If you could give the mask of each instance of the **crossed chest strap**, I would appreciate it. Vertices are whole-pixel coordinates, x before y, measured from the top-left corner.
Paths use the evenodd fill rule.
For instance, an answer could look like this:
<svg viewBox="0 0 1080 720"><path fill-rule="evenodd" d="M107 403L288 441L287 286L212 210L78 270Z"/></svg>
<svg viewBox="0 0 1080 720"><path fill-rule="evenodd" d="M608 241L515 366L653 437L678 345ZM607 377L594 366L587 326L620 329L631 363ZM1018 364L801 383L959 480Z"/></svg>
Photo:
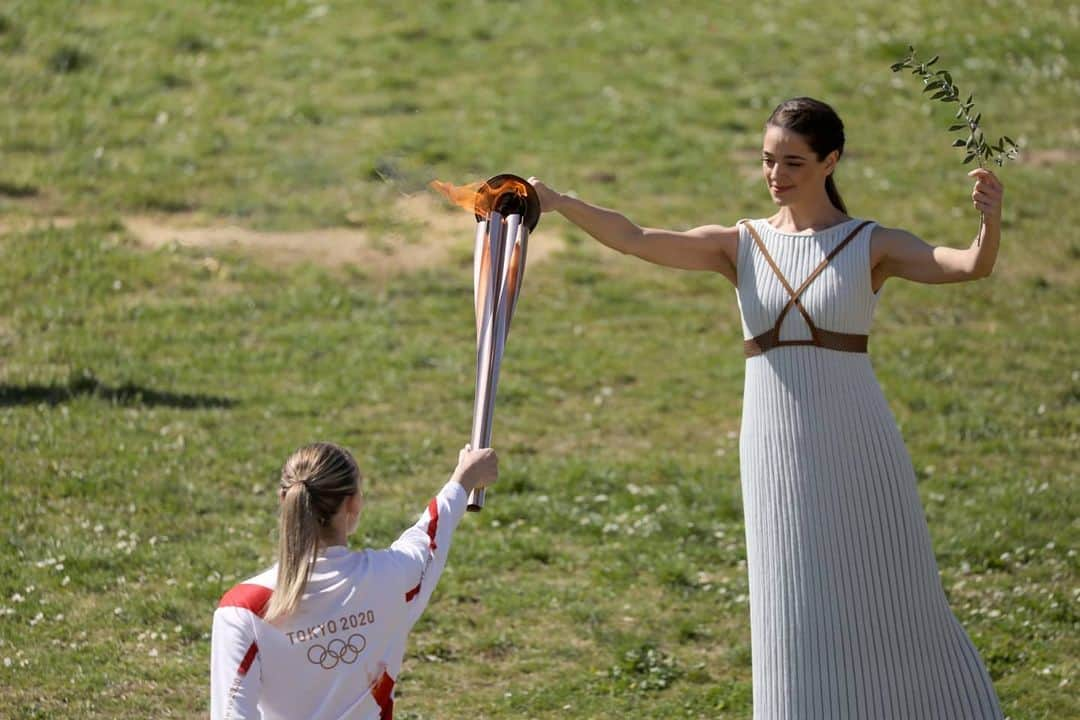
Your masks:
<svg viewBox="0 0 1080 720"><path fill-rule="evenodd" d="M810 274L798 289L793 289L767 250L760 236L749 222L743 222L763 256L791 298L781 311L773 327L750 339L744 340L744 353L746 358L758 356L776 347L793 346L813 346L846 352L866 353L868 345L868 336L864 334L854 334L829 331L817 327L800 300L801 295L829 264L833 258L845 248L870 221L864 221L847 235ZM811 340L780 340L780 329L785 317L792 307L796 308L803 317L811 333Z"/></svg>

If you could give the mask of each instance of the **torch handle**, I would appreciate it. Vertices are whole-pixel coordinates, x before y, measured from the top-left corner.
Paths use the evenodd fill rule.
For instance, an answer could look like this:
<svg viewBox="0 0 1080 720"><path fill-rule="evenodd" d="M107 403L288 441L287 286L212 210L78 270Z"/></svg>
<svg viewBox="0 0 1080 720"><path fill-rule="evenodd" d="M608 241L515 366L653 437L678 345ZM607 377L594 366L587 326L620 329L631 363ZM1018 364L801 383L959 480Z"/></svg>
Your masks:
<svg viewBox="0 0 1080 720"><path fill-rule="evenodd" d="M479 221L474 254L474 297L477 316L477 371L471 444L474 449L489 448L491 444L494 409L501 361L524 271L525 254L528 238L528 229L519 214L511 214L504 218L498 211L492 211L486 222ZM467 504L467 511L478 512L484 507L485 489L481 487L470 492Z"/></svg>

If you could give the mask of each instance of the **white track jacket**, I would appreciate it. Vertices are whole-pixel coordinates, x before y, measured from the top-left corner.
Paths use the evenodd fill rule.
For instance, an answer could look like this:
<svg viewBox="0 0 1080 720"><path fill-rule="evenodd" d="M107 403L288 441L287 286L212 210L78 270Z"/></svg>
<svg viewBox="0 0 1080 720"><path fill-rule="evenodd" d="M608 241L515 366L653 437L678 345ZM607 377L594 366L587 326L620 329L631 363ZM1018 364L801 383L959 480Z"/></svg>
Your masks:
<svg viewBox="0 0 1080 720"><path fill-rule="evenodd" d="M386 550L353 552L342 546L326 548L314 563L305 594L294 614L272 625L261 619L276 581L276 566L230 589L221 600L213 621L211 668L211 720L260 718L265 719L391 720L393 712L393 687L401 668L408 632L422 613L446 563L452 533L466 510L466 492L460 484L452 480L433 498L419 520Z"/></svg>

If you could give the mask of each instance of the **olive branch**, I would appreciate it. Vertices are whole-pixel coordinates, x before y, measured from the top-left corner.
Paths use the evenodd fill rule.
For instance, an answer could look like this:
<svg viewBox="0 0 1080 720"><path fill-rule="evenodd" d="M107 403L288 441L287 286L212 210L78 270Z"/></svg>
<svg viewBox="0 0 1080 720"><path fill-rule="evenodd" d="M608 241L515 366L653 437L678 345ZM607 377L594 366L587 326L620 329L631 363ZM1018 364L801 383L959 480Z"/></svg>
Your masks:
<svg viewBox="0 0 1080 720"><path fill-rule="evenodd" d="M982 114L974 110L973 94L969 94L966 100L960 101L961 94L950 73L942 69L931 71L930 67L938 61L939 56L935 55L924 62L917 60L915 48L910 45L908 55L890 66L893 73L912 68L912 74L920 77L924 84L923 92L934 92L930 99L959 104L955 118L960 121L949 126L948 131L967 131L967 139L957 138L951 146L965 149L964 165L977 159L979 167L985 167L984 162L990 160L1001 166L1008 160L1018 157L1018 145L1008 136L1001 136L995 146L987 142L980 124Z"/></svg>

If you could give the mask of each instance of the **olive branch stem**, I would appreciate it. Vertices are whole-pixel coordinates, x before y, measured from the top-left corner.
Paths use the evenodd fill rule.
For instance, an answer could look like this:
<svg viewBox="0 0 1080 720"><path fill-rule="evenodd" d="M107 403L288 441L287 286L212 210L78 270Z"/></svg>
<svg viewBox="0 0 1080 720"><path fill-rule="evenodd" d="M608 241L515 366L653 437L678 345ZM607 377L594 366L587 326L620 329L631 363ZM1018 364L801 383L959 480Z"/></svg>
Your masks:
<svg viewBox="0 0 1080 720"><path fill-rule="evenodd" d="M959 107L954 117L959 121L949 126L948 131L967 131L967 137L954 139L952 146L965 149L964 165L976 159L980 168L985 167L986 161L992 161L1001 166L1008 160L1018 157L1018 146L1009 136L1001 136L995 146L987 142L980 123L982 114L974 109L974 94L969 94L966 100L960 101L961 94L949 71L943 69L929 70L939 59L938 54L925 61L920 61L913 46L909 46L908 55L890 66L893 73L911 68L912 74L920 77L924 85L923 93L934 92L930 99L948 103L957 103Z"/></svg>

